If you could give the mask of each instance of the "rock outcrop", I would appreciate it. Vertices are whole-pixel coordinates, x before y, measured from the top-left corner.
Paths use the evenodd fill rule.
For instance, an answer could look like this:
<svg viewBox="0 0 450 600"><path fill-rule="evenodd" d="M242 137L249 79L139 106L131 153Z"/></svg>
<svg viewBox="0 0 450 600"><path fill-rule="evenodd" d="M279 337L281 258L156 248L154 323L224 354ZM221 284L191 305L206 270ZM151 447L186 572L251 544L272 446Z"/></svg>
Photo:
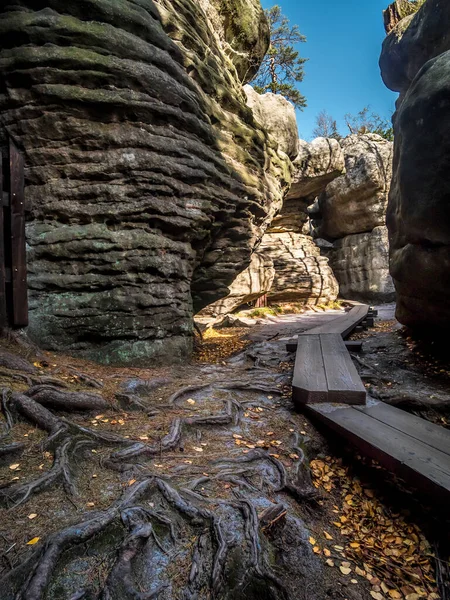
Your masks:
<svg viewBox="0 0 450 600"><path fill-rule="evenodd" d="M334 242L332 249L328 248L325 253L330 259L331 266L340 286L340 295L345 298L369 302L391 302L395 295L389 271L388 237L385 225L388 196L392 171L392 160L393 144L374 134L349 136L340 143L345 157L345 173L330 183L319 197L319 202L312 216L315 234L319 237Z"/></svg>
<svg viewBox="0 0 450 600"><path fill-rule="evenodd" d="M288 100L279 94L267 93L262 95L257 93L252 86L246 85L244 88L247 98L247 104L252 110L255 118L276 140L278 144L278 149L282 151L293 160L298 154L298 128L296 119L295 108Z"/></svg>
<svg viewBox="0 0 450 600"><path fill-rule="evenodd" d="M397 291L397 318L404 324L418 328L450 330L450 205L449 201L450 175L449 163L450 151L450 5L442 0L427 0L416 14L400 21L385 41L380 63L384 80L389 88L400 93L394 120L395 144L393 178L387 215L390 243L390 267Z"/></svg>
<svg viewBox="0 0 450 600"><path fill-rule="evenodd" d="M320 255L320 251L311 236L304 235L296 232L285 232L266 233L262 241L261 248L265 256L270 256L273 262L275 274L272 286L268 293L268 299L271 304L294 302L307 305L324 304L336 300L339 293L339 287L329 263L328 258Z"/></svg>
<svg viewBox="0 0 450 600"><path fill-rule="evenodd" d="M32 211L27 230L30 300L30 336L43 346L106 362L137 364L155 360L182 360L191 350L193 312L226 295L229 285L250 261L252 252L279 208L290 176L290 162L252 115L241 86L254 73L269 44L268 28L259 0L201 0L138 0L41 0L10 0L0 8L1 52L0 120L2 144L9 133L24 152L26 163L26 197Z"/></svg>
<svg viewBox="0 0 450 600"><path fill-rule="evenodd" d="M319 206L321 217L319 236L328 239L337 239L352 234L369 232L380 225L384 225L390 184L392 173L392 156L393 148L392 143L375 134L352 135L344 139L341 143L345 159L345 174L335 179L327 186L325 192L319 196Z"/></svg>
<svg viewBox="0 0 450 600"><path fill-rule="evenodd" d="M327 303L336 299L338 294L338 285L329 264L328 258L320 255L320 251L310 234L311 226L307 208L332 179L342 174L345 168L343 151L337 141L319 138L310 144L298 139L298 155L293 162L294 168L293 179L296 183L289 192L281 210L276 214L264 236L250 267L233 282L228 295L205 309L200 315L218 315L225 314L266 294L270 304L293 302L307 304L316 304ZM279 117L280 122L289 121L287 117ZM265 106L264 95L258 104ZM281 134L281 140L286 139Z"/></svg>
<svg viewBox="0 0 450 600"><path fill-rule="evenodd" d="M389 249L387 228L383 226L378 226L368 233L349 235L335 242L331 260L333 271L339 283L340 295L344 298L375 303L391 302L395 300L395 291L392 279L389 273Z"/></svg>

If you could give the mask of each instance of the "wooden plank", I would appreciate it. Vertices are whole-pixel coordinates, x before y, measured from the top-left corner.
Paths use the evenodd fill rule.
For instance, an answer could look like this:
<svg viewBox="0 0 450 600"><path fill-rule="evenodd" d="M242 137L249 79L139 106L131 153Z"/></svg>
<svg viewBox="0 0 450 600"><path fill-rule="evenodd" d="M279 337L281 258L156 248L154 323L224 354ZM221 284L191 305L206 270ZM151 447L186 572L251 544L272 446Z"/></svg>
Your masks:
<svg viewBox="0 0 450 600"><path fill-rule="evenodd" d="M362 352L363 348L363 341L344 341L346 347L348 351L353 352ZM296 338L286 343L286 352L296 352L298 345L298 338Z"/></svg>
<svg viewBox="0 0 450 600"><path fill-rule="evenodd" d="M5 282L6 284L5 265L5 250L4 227L4 221L3 206L0 205L0 327L6 327L7 325L6 291ZM3 156L0 151L0 191L3 197Z"/></svg>
<svg viewBox="0 0 450 600"><path fill-rule="evenodd" d="M379 401L372 400L368 406L356 408L369 416L406 434L413 438L446 454L450 457L450 431L439 425L437 425L402 410Z"/></svg>
<svg viewBox="0 0 450 600"><path fill-rule="evenodd" d="M338 408L329 404L307 406L308 413L318 417L339 434L344 436L357 446L362 452L375 459L389 469L420 488L435 500L447 505L450 499L450 461L448 455L435 449L400 431L391 427L353 407Z"/></svg>
<svg viewBox="0 0 450 600"><path fill-rule="evenodd" d="M321 345L319 336L303 336L299 341L295 362L293 382L293 399L295 403L306 404L304 403L326 402L328 398L327 381L322 356Z"/></svg>
<svg viewBox="0 0 450 600"><path fill-rule="evenodd" d="M348 352L344 342L339 334L322 334L320 338L323 360L327 382L328 390L328 402L341 402L347 404L365 404L366 398L366 390Z"/></svg>
<svg viewBox="0 0 450 600"><path fill-rule="evenodd" d="M358 305L353 308L347 313L322 325L311 329L300 335L324 334L329 333L333 333L340 334L345 339L367 316L369 308L367 305Z"/></svg>
<svg viewBox="0 0 450 600"><path fill-rule="evenodd" d="M9 148L10 152L10 191L11 221L12 289L13 299L13 325L19 327L28 325L28 308L27 285L26 256L25 221L24 176L24 164L23 157L11 139Z"/></svg>

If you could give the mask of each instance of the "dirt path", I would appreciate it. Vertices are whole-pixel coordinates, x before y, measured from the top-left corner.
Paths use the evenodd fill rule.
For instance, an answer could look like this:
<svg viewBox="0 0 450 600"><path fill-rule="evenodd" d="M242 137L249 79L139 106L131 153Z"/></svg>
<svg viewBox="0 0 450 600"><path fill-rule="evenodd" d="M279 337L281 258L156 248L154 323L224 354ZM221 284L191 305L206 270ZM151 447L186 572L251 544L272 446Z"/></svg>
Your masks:
<svg viewBox="0 0 450 600"><path fill-rule="evenodd" d="M284 338L333 315L284 317L251 331L246 349L226 360L161 370L112 369L49 354L36 358L21 350L35 367L1 358L0 376L3 393L0 450L1 501L0 556L2 600L150 599L326 599L439 598L434 580L433 550L417 522L385 501L354 467L331 450L310 422L292 408L290 382L293 358L286 352ZM5 349L17 353L16 345Z"/></svg>

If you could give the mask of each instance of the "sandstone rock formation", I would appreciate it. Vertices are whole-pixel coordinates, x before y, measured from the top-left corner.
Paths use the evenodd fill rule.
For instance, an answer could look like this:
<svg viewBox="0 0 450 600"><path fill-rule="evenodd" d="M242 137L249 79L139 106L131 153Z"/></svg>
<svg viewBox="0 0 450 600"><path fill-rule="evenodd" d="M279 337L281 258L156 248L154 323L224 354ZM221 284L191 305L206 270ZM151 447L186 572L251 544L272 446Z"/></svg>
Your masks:
<svg viewBox="0 0 450 600"><path fill-rule="evenodd" d="M319 235L327 239L336 239L352 234L372 231L375 227L385 224L385 219L388 195L392 172L392 156L393 148L392 143L375 134L352 135L344 139L341 144L345 157L346 173L335 179L327 186L325 192L319 196L319 205L321 216Z"/></svg>
<svg viewBox="0 0 450 600"><path fill-rule="evenodd" d="M449 165L450 146L450 4L438 0L428 0L416 14L401 21L385 40L380 63L385 84L400 95L394 120L395 143L394 170L387 216L391 254L391 271L398 294L397 317L404 324L419 328L437 327L441 331L450 329L450 207L449 199L450 175Z"/></svg>
<svg viewBox="0 0 450 600"><path fill-rule="evenodd" d="M298 155L299 149L298 128L296 119L295 108L288 100L279 94L267 93L262 95L257 93L250 84L243 87L247 97L247 104L252 110L255 118L276 140L278 144L278 148L289 156L292 160Z"/></svg>
<svg viewBox="0 0 450 600"><path fill-rule="evenodd" d="M237 274L250 262L251 254L280 205L290 176L289 163L247 108L241 85L253 74L268 45L268 28L259 0L203 0L200 4L192 0L115 0L41 0L10 0L0 8L1 53L0 126L2 144L9 133L24 152L26 163L26 197L32 211L27 231L30 298L30 336L43 346L107 362L149 365L148 358L181 360L191 349L193 312L224 296Z"/></svg>
<svg viewBox="0 0 450 600"><path fill-rule="evenodd" d="M273 284L268 294L269 303L275 304L286 302L291 302L307 304L325 304L336 299L339 292L339 286L329 264L328 258L320 255L320 251L311 237L295 232L280 232L264 234L260 249L273 260L275 275Z"/></svg>
<svg viewBox="0 0 450 600"><path fill-rule="evenodd" d="M341 143L345 159L346 172L330 183L319 197L319 201L313 215L315 235L335 242L332 250L328 249L324 252L330 259L331 266L340 286L340 294L343 298L371 302L390 302L395 298L392 280L389 274L388 239L385 224L388 195L392 173L392 143L374 134L348 136Z"/></svg>
<svg viewBox="0 0 450 600"><path fill-rule="evenodd" d="M392 279L389 273L389 251L388 234L386 226L375 227L372 232L366 233L349 235L335 242L331 262L333 271L339 283L340 295L344 298L374 303L390 302L395 300L395 291Z"/></svg>
<svg viewBox="0 0 450 600"><path fill-rule="evenodd" d="M234 281L227 296L203 310L201 315L221 315L236 309L241 305L250 302L266 294L270 303L296 302L307 304L320 304L335 300L338 294L338 285L329 264L327 257L321 255L310 234L310 223L307 207L332 179L344 171L344 156L338 141L319 138L311 143L298 140L299 155L294 161L294 191L290 190L281 210L272 221L249 268ZM279 117L280 122L288 122L287 118ZM264 106L264 95L259 103Z"/></svg>

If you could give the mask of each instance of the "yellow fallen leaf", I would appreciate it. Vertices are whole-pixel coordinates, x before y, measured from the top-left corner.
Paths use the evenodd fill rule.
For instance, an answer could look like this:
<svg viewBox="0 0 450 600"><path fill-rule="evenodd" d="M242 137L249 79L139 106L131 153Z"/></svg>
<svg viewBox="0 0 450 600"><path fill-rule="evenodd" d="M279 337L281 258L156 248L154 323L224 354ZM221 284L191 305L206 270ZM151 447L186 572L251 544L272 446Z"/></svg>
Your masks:
<svg viewBox="0 0 450 600"><path fill-rule="evenodd" d="M309 537L309 541L312 546L315 546L316 545L316 541L313 537Z"/></svg>
<svg viewBox="0 0 450 600"><path fill-rule="evenodd" d="M347 567L342 567L341 565L340 570L344 575L347 575L351 573L351 569Z"/></svg>
<svg viewBox="0 0 450 600"><path fill-rule="evenodd" d="M134 484L135 482L136 484L136 479L132 479L128 481L128 485L130 486Z"/></svg>
<svg viewBox="0 0 450 600"><path fill-rule="evenodd" d="M328 557L332 556L331 555L330 549L329 551L326 547L323 551L324 555Z"/></svg>
<svg viewBox="0 0 450 600"><path fill-rule="evenodd" d="M191 399L187 399L187 403L188 403L192 405L196 403L195 400L194 400L190 398Z"/></svg>
<svg viewBox="0 0 450 600"><path fill-rule="evenodd" d="M397 600L402 598L402 594L397 591L398 590L392 589L388 591L389 597Z"/></svg>
<svg viewBox="0 0 450 600"><path fill-rule="evenodd" d="M324 530L324 535L327 540L333 540L332 536L328 533L325 531Z"/></svg>
<svg viewBox="0 0 450 600"><path fill-rule="evenodd" d="M87 505L88 507L92 507L95 506L94 502L88 502Z"/></svg>
<svg viewBox="0 0 450 600"><path fill-rule="evenodd" d="M327 559L326 562L327 565L331 567L334 567L334 561L331 559Z"/></svg>
<svg viewBox="0 0 450 600"><path fill-rule="evenodd" d="M28 541L26 545L34 545L41 539L38 537L34 537L36 538L33 538L29 541Z"/></svg>
<svg viewBox="0 0 450 600"><path fill-rule="evenodd" d="M17 470L19 468L20 464L21 463L17 463L15 464L11 464L9 467L10 470Z"/></svg>
<svg viewBox="0 0 450 600"><path fill-rule="evenodd" d="M242 436L237 434L233 434L233 436L231 436L235 439L242 439Z"/></svg>
<svg viewBox="0 0 450 600"><path fill-rule="evenodd" d="M350 547L355 549L360 547L360 544L357 542L352 542L351 544L350 542Z"/></svg>
<svg viewBox="0 0 450 600"><path fill-rule="evenodd" d="M197 452L203 452L203 448L199 447L193 447L193 449Z"/></svg>
<svg viewBox="0 0 450 600"><path fill-rule="evenodd" d="M319 546L314 546L313 548L313 552L317 554L321 553L320 552L320 550Z"/></svg>
<svg viewBox="0 0 450 600"><path fill-rule="evenodd" d="M32 512L29 516L28 514L28 518L31 520L37 517L37 514L33 513Z"/></svg>

